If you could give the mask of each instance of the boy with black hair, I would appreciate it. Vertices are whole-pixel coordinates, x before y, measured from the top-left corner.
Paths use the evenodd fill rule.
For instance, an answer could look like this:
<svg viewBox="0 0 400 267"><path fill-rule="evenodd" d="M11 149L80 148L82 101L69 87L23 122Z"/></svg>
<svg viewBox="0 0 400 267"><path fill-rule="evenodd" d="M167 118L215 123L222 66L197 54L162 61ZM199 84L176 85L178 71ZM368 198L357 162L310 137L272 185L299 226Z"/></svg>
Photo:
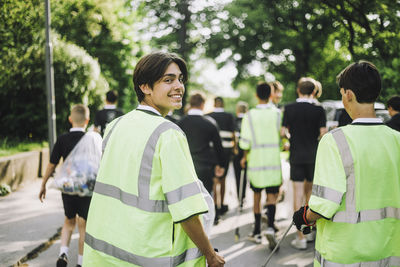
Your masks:
<svg viewBox="0 0 400 267"><path fill-rule="evenodd" d="M384 125L382 119L376 117L374 104L381 90L381 80L378 70L371 62L360 61L347 66L338 76L338 83L344 106L353 120L351 124L337 128L324 135L319 144L316 161L314 182L311 196L308 203L310 207L304 206L294 213L293 220L298 230L309 232L309 227L316 223L318 228L315 247L314 266L400 266L400 178L400 133Z"/></svg>
<svg viewBox="0 0 400 267"><path fill-rule="evenodd" d="M387 107L389 114L391 117L391 119L390 120L386 122L386 125L398 131L400 131L400 96L396 95L397 96L392 96L387 102Z"/></svg>
<svg viewBox="0 0 400 267"><path fill-rule="evenodd" d="M79 236L78 257L78 261L77 266L80 267L82 264L86 222L91 197L87 196L69 195L65 193L62 193L62 199L64 208L65 218L61 233L61 244L59 257L57 261L57 267L63 267L67 266L68 260L68 252L71 236L75 228L76 222L78 225ZM89 110L85 105L77 104L72 107L70 115L68 119L72 126L69 132L61 135L58 137L53 149L51 152L50 160L43 178L39 194L39 198L41 202L46 198L46 185L49 178L54 173L55 169L62 157L64 161L85 134L85 130L89 120Z"/></svg>
<svg viewBox="0 0 400 267"><path fill-rule="evenodd" d="M118 92L114 90L111 90L106 93L106 99L105 101L106 103L102 110L100 110L96 112L94 121L95 131L99 132L102 136L107 125L109 123L116 118L123 115L123 112L118 108L116 106L118 98Z"/></svg>
<svg viewBox="0 0 400 267"><path fill-rule="evenodd" d="M217 217L224 214L228 211L228 205L224 205L225 187L226 177L230 162L232 158L233 154L233 150L236 144L235 133L235 123L234 116L230 113L225 111L224 106L224 101L222 97L215 97L214 102L214 111L208 114L207 115L214 119L217 123L224 151L224 155L225 161L222 167L224 168L224 172L222 176L214 178L214 184L213 188L214 194L214 201L217 206ZM218 209L218 202L220 202L220 205Z"/></svg>
<svg viewBox="0 0 400 267"><path fill-rule="evenodd" d="M249 238L257 243L261 243L261 193L265 188L267 195L267 205L268 227L266 231L266 236L269 242L269 247L272 251L276 245L274 224L275 218L277 197L279 192L279 188L282 183L280 153L280 139L279 135L280 121L280 111L273 104L269 103L269 99L271 92L270 84L262 83L257 86L257 93L258 105L254 108L249 110L244 116L242 121L239 144L240 148L244 150L241 162L242 167L245 168L247 161L247 174L250 181L251 188L254 192L254 204L253 209L255 220L254 229Z"/></svg>
<svg viewBox="0 0 400 267"><path fill-rule="evenodd" d="M210 117L204 116L203 112L205 101L205 97L202 93L198 92L191 95L189 100L190 106L188 112L177 124L184 132L188 141L190 151L193 161L197 176L203 183L208 192L211 193L213 188L213 178L216 176L221 176L225 170L221 167L224 163L224 155L221 140L218 129L217 123Z"/></svg>
<svg viewBox="0 0 400 267"><path fill-rule="evenodd" d="M290 155L289 159L290 165L290 177L293 182L294 204L294 210L297 210L308 201L312 188L316 153L319 139L326 131L326 118L324 109L320 106L314 104L313 94L315 91L315 84L312 79L303 77L299 81L297 87L297 91L299 98L296 99L297 102L286 105L283 118L281 133L282 136L287 136L290 142ZM292 241L291 245L298 249L307 249L307 241L304 235L299 231L296 238Z"/></svg>

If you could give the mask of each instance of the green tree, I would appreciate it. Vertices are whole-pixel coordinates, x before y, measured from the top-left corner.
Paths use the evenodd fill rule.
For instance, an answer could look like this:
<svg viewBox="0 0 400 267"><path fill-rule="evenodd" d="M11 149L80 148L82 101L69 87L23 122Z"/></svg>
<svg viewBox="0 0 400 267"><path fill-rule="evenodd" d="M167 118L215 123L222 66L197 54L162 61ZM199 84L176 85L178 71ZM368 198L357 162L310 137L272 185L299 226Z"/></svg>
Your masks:
<svg viewBox="0 0 400 267"><path fill-rule="evenodd" d="M121 0L69 0L56 2L53 9L53 18L52 27L61 35L64 40L75 44L83 48L93 57L97 59L100 64L102 74L110 85L110 88L118 91L121 100L119 104L126 111L131 110L136 103L136 97L133 93L133 85L131 81L133 69L133 65L136 59L142 55L141 46L133 40L135 32L135 21L140 17L138 12L129 8L128 4Z"/></svg>
<svg viewBox="0 0 400 267"><path fill-rule="evenodd" d="M44 2L39 0L26 1L20 0L4 0L1 5L0 20L0 37L2 41L0 49L0 97L1 101L0 110L0 121L3 126L0 130L0 136L24 140L47 140L47 119L44 60ZM54 57L55 85L58 132L65 130L69 127L67 119L71 103L85 103L94 108L100 104L100 99L108 85L100 73L100 67L96 60L83 49L65 41L53 33L55 37L54 44Z"/></svg>

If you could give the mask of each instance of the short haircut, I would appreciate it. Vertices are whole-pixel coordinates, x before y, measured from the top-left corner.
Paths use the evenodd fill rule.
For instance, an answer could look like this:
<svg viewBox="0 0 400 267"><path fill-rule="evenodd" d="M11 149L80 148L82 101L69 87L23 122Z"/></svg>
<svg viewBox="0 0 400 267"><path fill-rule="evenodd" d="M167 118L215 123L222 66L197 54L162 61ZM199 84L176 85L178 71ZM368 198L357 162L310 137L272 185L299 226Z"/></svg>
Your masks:
<svg viewBox="0 0 400 267"><path fill-rule="evenodd" d="M262 82L257 85L256 90L257 97L262 100L268 100L271 94L271 86L267 83L266 82Z"/></svg>
<svg viewBox="0 0 400 267"><path fill-rule="evenodd" d="M391 107L394 110L400 112L400 95L394 95L396 96L392 96L387 102L387 107Z"/></svg>
<svg viewBox="0 0 400 267"><path fill-rule="evenodd" d="M111 90L107 92L106 95L106 100L111 103L115 103L117 101L118 95L117 91L113 90Z"/></svg>
<svg viewBox="0 0 400 267"><path fill-rule="evenodd" d="M199 108L201 105L205 103L205 97L203 93L199 92L194 92L190 97L189 102L191 107Z"/></svg>
<svg viewBox="0 0 400 267"><path fill-rule="evenodd" d="M71 119L73 123L80 124L84 124L86 120L88 120L90 115L90 111L89 111L88 107L82 104L77 104L71 107Z"/></svg>
<svg viewBox="0 0 400 267"><path fill-rule="evenodd" d="M340 73L337 77L337 81L339 88L343 88L345 90L349 89L352 90L356 97L358 103L372 103L376 100L380 93L381 89L381 78L379 73L376 67L371 63L367 61L360 61L351 64L344 69Z"/></svg>
<svg viewBox="0 0 400 267"><path fill-rule="evenodd" d="M315 88L315 86L314 79L307 77L301 77L298 82L297 87L299 91L302 95L310 95L314 92Z"/></svg>
<svg viewBox="0 0 400 267"><path fill-rule="evenodd" d="M134 87L139 103L143 100L145 95L140 88L141 85L146 84L151 88L153 88L155 82L159 81L163 76L166 70L171 63L176 63L182 73L183 77L183 82L187 82L188 74L186 64L184 60L177 55L172 53L158 52L154 52L141 58L137 64L134 71L133 78Z"/></svg>
<svg viewBox="0 0 400 267"><path fill-rule="evenodd" d="M246 102L242 101L238 101L236 105L236 109L238 113L246 113L248 110L248 104Z"/></svg>
<svg viewBox="0 0 400 267"><path fill-rule="evenodd" d="M223 107L224 105L224 101L222 97L215 97L214 100L214 106L217 107Z"/></svg>

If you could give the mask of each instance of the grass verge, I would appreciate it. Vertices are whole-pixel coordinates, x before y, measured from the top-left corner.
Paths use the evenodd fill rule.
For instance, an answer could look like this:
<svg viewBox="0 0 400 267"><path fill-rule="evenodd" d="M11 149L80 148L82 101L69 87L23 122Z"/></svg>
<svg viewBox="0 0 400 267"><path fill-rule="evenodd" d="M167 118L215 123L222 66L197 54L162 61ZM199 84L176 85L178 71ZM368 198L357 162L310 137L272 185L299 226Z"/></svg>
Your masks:
<svg viewBox="0 0 400 267"><path fill-rule="evenodd" d="M41 142L23 141L9 140L8 138L4 138L6 139L0 141L0 157L9 156L19 153L29 151L35 150L39 150L43 148L48 147L48 143L46 142Z"/></svg>

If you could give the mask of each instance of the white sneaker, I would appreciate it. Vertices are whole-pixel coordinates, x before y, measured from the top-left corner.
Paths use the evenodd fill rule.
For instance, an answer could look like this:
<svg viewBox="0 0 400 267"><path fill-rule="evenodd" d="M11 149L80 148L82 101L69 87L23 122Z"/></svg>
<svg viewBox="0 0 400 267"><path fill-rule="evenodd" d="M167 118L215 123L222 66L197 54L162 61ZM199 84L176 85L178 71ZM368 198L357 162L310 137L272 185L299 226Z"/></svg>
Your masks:
<svg viewBox="0 0 400 267"><path fill-rule="evenodd" d="M291 243L292 247L297 248L295 249L303 250L307 249L307 242L306 238L300 239L299 240L297 236Z"/></svg>
<svg viewBox="0 0 400 267"><path fill-rule="evenodd" d="M275 247L277 243L276 240L275 236L275 232L274 228L270 227L268 227L265 233L266 235L267 240L268 238L269 246L270 250L273 250Z"/></svg>
<svg viewBox="0 0 400 267"><path fill-rule="evenodd" d="M248 235L248 240L249 240L257 244L261 244L262 242L262 238L261 234L254 234L253 232Z"/></svg>
<svg viewBox="0 0 400 267"><path fill-rule="evenodd" d="M315 231L311 231L309 234L305 235L305 237L308 243L309 242L313 242L315 239L316 233Z"/></svg>

